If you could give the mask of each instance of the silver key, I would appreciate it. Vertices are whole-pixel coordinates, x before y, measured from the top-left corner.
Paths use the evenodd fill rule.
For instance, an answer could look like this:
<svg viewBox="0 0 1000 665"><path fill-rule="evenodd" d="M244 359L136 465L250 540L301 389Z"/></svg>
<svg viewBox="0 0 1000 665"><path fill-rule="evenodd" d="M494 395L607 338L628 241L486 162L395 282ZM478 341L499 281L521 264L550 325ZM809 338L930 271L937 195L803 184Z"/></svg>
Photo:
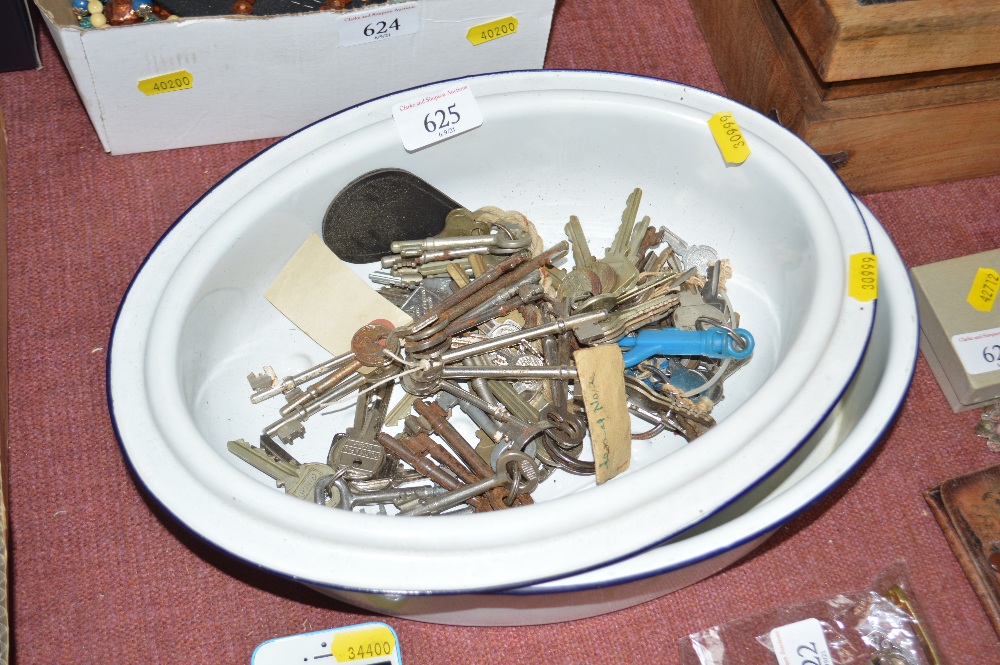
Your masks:
<svg viewBox="0 0 1000 665"><path fill-rule="evenodd" d="M446 492L445 488L438 486L424 486L401 488L394 488L383 490L364 492L353 491L345 478L337 478L330 484L336 489L339 496L338 508L352 510L358 506L364 505L407 504L417 500L438 496ZM315 503L323 503L326 496L326 492L321 498L319 486L317 487Z"/></svg>
<svg viewBox="0 0 1000 665"><path fill-rule="evenodd" d="M356 374L330 392L323 395L321 399L316 399L302 406L296 407L283 414L281 418L267 426L264 430L264 435L277 437L281 442L288 444L293 443L295 439L302 438L306 432L302 423L312 415L326 408L327 406L361 387L365 381L365 376Z"/></svg>
<svg viewBox="0 0 1000 665"><path fill-rule="evenodd" d="M522 470L522 479L527 483L521 493L529 493L537 487L537 473L532 477L524 472L524 462L528 462L529 468L534 468L535 463L533 458L523 453L513 451L509 451L500 456L498 463L498 469L495 475L482 480L448 492L429 500L423 501L417 507L401 512L400 515L423 515L436 514L463 503L472 498L483 494L495 488L512 484L513 480L508 469L509 465L518 465Z"/></svg>
<svg viewBox="0 0 1000 665"><path fill-rule="evenodd" d="M607 318L607 312L600 310L599 311L560 318L542 325L525 328L513 333L494 338L475 344L450 350L440 354L439 358L442 363L447 364L499 349L520 344L523 341L531 341L551 334L573 329L591 322L600 322Z"/></svg>
<svg viewBox="0 0 1000 665"><path fill-rule="evenodd" d="M261 448L254 447L242 439L227 442L228 450L245 462L272 478L278 488L284 488L286 493L308 501L313 501L315 487L321 478L335 473L335 469L325 464L318 463L294 464L287 461L275 459Z"/></svg>
<svg viewBox="0 0 1000 665"><path fill-rule="evenodd" d="M388 457L383 446L377 442L376 438L381 431L388 408L389 401L394 385L394 381L389 381L358 397L354 423L344 434L334 438L328 457L328 464L336 469L345 469L345 477L353 479L365 479L375 477L385 469Z"/></svg>
<svg viewBox="0 0 1000 665"><path fill-rule="evenodd" d="M249 374L247 378L254 392L250 399L252 403L257 404L279 394L290 394L297 386L330 373L353 359L353 354L347 353L332 358L294 375L285 377L279 380L271 366L265 366L262 374Z"/></svg>
<svg viewBox="0 0 1000 665"><path fill-rule="evenodd" d="M714 248L706 245L689 245L678 236L668 229L662 228L664 238L673 250L681 264L681 269L686 270L693 267L697 269L700 275L706 274L707 268L719 260L718 254Z"/></svg>
<svg viewBox="0 0 1000 665"><path fill-rule="evenodd" d="M407 301L400 308L415 320L423 316L438 303L453 292L451 286L451 279L447 277L432 277L423 280Z"/></svg>

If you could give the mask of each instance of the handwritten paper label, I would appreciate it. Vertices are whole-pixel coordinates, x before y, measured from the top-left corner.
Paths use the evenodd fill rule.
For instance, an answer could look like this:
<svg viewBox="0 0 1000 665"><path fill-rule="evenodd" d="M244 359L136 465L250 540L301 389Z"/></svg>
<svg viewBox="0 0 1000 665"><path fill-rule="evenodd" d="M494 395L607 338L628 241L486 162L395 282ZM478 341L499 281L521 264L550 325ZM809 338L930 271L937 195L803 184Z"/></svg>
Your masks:
<svg viewBox="0 0 1000 665"><path fill-rule="evenodd" d="M770 638L777 662L781 665L831 665L833 661L826 641L821 623L815 617L773 629L770 633Z"/></svg>
<svg viewBox="0 0 1000 665"><path fill-rule="evenodd" d="M850 297L863 302L868 302L877 298L878 290L877 256L870 253L859 253L851 256L849 260L849 287L848 292Z"/></svg>
<svg viewBox="0 0 1000 665"><path fill-rule="evenodd" d="M602 484L626 470L630 464L631 446L631 422L627 404L624 380L624 363L622 353L616 344L583 348L573 353L578 373L577 385L583 394L596 469L596 484Z"/></svg>
<svg viewBox="0 0 1000 665"><path fill-rule="evenodd" d="M468 85L460 84L452 88L445 88L427 93L422 96L395 105L392 109L393 118L405 149L411 152L452 137L480 126L483 122L483 118L474 95Z"/></svg>
<svg viewBox="0 0 1000 665"><path fill-rule="evenodd" d="M979 268L974 279L966 301L975 309L982 312L991 312L1000 286L1000 273L990 268Z"/></svg>
<svg viewBox="0 0 1000 665"><path fill-rule="evenodd" d="M138 83L138 89L147 96L189 89L193 88L193 76L187 69L141 80Z"/></svg>
<svg viewBox="0 0 1000 665"><path fill-rule="evenodd" d="M742 131L736 122L731 112L721 112L712 116L708 121L709 128L727 164L741 165L750 156L750 150Z"/></svg>
<svg viewBox="0 0 1000 665"><path fill-rule="evenodd" d="M512 16L475 26L469 29L467 33L467 39L474 45L479 45L491 41L516 33L518 25L517 19Z"/></svg>
<svg viewBox="0 0 1000 665"><path fill-rule="evenodd" d="M348 351L355 331L373 320L384 319L396 326L405 325L411 321L410 317L379 294L329 249L318 235L312 234L296 252L265 292L264 297L301 330L334 356Z"/></svg>
<svg viewBox="0 0 1000 665"><path fill-rule="evenodd" d="M352 12L343 16L339 22L340 46L347 47L382 41L387 41L395 37L417 33L420 27L420 19L419 8L416 1L392 6L383 6L364 11Z"/></svg>
<svg viewBox="0 0 1000 665"><path fill-rule="evenodd" d="M951 337L952 344L966 372L971 375L985 373L1000 370L1000 327L979 331L957 334Z"/></svg>

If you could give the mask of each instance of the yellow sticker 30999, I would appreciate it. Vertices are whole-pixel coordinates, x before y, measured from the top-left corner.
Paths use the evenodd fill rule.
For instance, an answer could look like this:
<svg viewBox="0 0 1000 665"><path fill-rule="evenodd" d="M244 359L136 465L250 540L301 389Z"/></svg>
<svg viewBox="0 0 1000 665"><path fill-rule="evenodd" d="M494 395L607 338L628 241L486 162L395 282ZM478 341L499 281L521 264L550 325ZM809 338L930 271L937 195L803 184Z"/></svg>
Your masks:
<svg viewBox="0 0 1000 665"><path fill-rule="evenodd" d="M164 93L188 89L193 88L193 75L189 72L185 70L179 71L141 80L138 84L138 89L147 96Z"/></svg>
<svg viewBox="0 0 1000 665"><path fill-rule="evenodd" d="M721 112L712 116L708 121L709 128L726 162L730 164L742 164L750 154L750 150L742 131L730 112Z"/></svg>
<svg viewBox="0 0 1000 665"><path fill-rule="evenodd" d="M877 257L870 253L859 253L851 256L849 263L849 296L859 301L866 302L876 299L878 295L878 284Z"/></svg>
<svg viewBox="0 0 1000 665"><path fill-rule="evenodd" d="M509 35L513 34L517 31L518 23L517 19L512 16L504 18L470 28L467 33L467 39L474 45L479 45Z"/></svg>
<svg viewBox="0 0 1000 665"><path fill-rule="evenodd" d="M974 279L966 301L975 309L982 312L991 312L1000 287L1000 273L990 268L979 268Z"/></svg>
<svg viewBox="0 0 1000 665"><path fill-rule="evenodd" d="M334 636L330 646L331 652L337 663L357 661L380 657L387 658L395 651L395 634L388 626L372 623L361 629L339 632Z"/></svg>

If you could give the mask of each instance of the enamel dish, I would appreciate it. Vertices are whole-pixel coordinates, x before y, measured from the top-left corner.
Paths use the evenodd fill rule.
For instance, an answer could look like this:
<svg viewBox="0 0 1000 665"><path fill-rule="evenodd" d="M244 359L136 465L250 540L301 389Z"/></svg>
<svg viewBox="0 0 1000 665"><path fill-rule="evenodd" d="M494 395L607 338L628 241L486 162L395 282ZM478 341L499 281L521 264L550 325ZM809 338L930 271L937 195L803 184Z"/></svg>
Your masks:
<svg viewBox="0 0 1000 665"><path fill-rule="evenodd" d="M368 610L421 621L460 625L531 625L588 618L630 607L665 595L706 578L731 565L762 545L778 527L810 507L853 471L877 445L895 418L910 385L917 357L918 317L914 296L905 265L885 230L867 209L863 208L878 260L878 307L872 339L860 368L846 393L816 433L781 467L745 495L694 528L647 552L579 574L500 593L408 596L367 594L317 587L319 591Z"/></svg>
<svg viewBox="0 0 1000 665"><path fill-rule="evenodd" d="M841 400L865 353L875 316L875 305L847 295L849 256L873 250L857 203L819 155L780 125L728 99L677 83L620 74L549 70L485 75L426 86L366 102L318 122L268 148L226 177L191 207L158 242L133 280L114 325L108 365L109 406L124 455L139 482L182 524L221 549L262 568L314 585L365 593L473 592L522 587L607 565L672 538L728 506L796 454ZM711 246L733 266L726 290L743 326L755 336L754 359L725 382L726 397L713 412L719 424L688 446L671 434L634 444L627 472L597 487L591 479L555 474L536 492L534 505L482 514L405 519L328 509L283 494L270 479L226 451L227 440L242 438L252 442L277 413L276 403L250 404L246 376L269 364L285 377L330 357L262 298L265 290L308 235L318 232L331 198L358 175L382 167L406 168L470 209L491 205L520 211L533 221L548 247L561 240L570 215L579 215L595 254L610 244L628 195L638 186L644 192L639 213L691 243ZM483 124L421 149L406 150L392 109L466 87L469 93L455 110L467 113L472 98ZM307 436L288 449L300 462L324 461L332 438L353 420L350 408L306 421ZM727 165L706 122L719 111L732 113L752 153L742 165ZM365 276L373 266L354 266Z"/></svg>

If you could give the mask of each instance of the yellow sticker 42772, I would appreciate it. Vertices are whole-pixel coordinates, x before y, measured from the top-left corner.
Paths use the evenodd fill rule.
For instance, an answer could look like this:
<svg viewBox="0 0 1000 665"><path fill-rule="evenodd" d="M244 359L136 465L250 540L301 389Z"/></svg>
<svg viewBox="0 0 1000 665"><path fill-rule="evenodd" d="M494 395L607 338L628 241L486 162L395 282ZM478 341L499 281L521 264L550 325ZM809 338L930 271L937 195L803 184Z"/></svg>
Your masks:
<svg viewBox="0 0 1000 665"><path fill-rule="evenodd" d="M517 19L511 16L487 23L474 26L467 31L467 39L474 45L479 45L503 37L513 34L517 31L518 23Z"/></svg>
<svg viewBox="0 0 1000 665"><path fill-rule="evenodd" d="M183 70L141 80L138 84L138 89L148 96L167 92L171 92L193 88L193 75L186 70Z"/></svg>
<svg viewBox="0 0 1000 665"><path fill-rule="evenodd" d="M708 121L709 128L726 162L730 164L742 164L751 153L745 137L731 112L721 112L712 116Z"/></svg>
<svg viewBox="0 0 1000 665"><path fill-rule="evenodd" d="M870 253L859 253L851 256L849 262L849 296L859 301L866 302L876 299L878 295L878 282L877 257Z"/></svg>
<svg viewBox="0 0 1000 665"><path fill-rule="evenodd" d="M967 302L978 311L991 312L1000 287L1000 273L991 268L979 268L974 279L967 298Z"/></svg>

